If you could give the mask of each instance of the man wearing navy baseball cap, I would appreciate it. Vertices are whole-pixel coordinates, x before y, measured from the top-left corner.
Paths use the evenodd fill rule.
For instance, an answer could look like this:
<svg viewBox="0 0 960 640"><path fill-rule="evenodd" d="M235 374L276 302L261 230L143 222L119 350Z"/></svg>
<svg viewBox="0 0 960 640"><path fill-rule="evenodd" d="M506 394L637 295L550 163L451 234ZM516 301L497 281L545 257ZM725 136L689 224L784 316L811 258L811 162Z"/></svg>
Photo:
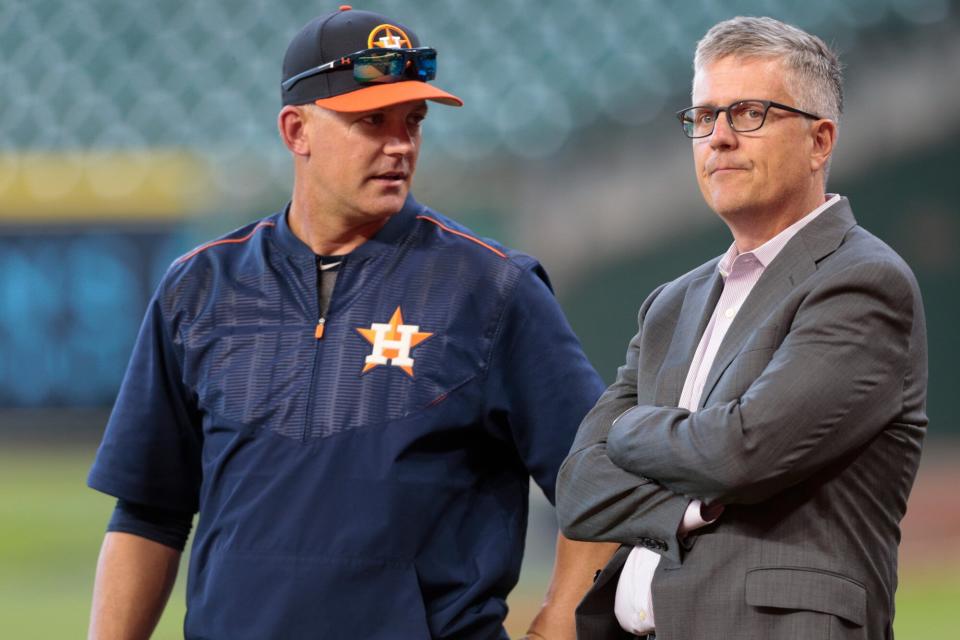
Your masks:
<svg viewBox="0 0 960 640"><path fill-rule="evenodd" d="M484 238L414 200L410 193L429 101L460 107L461 99L434 86L439 55L406 26L387 17L346 7L311 21L292 39L283 62L279 131L295 165L292 199L282 210L190 251L173 263L152 299L88 483L118 499L99 558L90 629L90 638L148 638L167 600L195 512L200 512L190 558L184 637L216 639L315 638L331 639L504 638L505 599L517 580L523 551L530 477L553 502L556 475L582 417L598 398L603 386L559 309L542 266L533 258ZM614 546L573 542L560 536L551 588L528 633L531 638L574 638L573 610Z"/></svg>

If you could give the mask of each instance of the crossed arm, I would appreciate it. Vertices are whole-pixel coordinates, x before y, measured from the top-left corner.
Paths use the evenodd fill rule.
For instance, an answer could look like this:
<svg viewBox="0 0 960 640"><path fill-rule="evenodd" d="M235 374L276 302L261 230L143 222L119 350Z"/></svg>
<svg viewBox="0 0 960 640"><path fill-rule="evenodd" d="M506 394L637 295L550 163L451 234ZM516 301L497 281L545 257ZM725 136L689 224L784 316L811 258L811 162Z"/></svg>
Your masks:
<svg viewBox="0 0 960 640"><path fill-rule="evenodd" d="M758 504L864 445L898 417L903 407L903 380L907 370L913 315L913 296L907 281L897 272L879 265L859 264L813 290L802 303L785 338L762 371L741 397L713 404L693 413L679 408L636 406L621 417L608 433L607 448L612 463L632 473L649 474L670 490L714 503Z"/></svg>
<svg viewBox="0 0 960 640"><path fill-rule="evenodd" d="M641 339L647 311L659 293L659 288L643 304L638 315L640 330L630 343L625 364L619 369L617 379L604 393L582 422L570 454L561 467L557 482L557 509L562 532L572 539L615 542L633 546L651 540L662 541L667 548L661 550L665 556L680 561L680 546L676 530L691 499L668 490L645 474L625 470L612 461L607 452L607 434L617 418L637 405L637 372Z"/></svg>
<svg viewBox="0 0 960 640"><path fill-rule="evenodd" d="M691 496L709 504L754 503L764 501L867 443L902 411L904 374L908 367L915 295L907 276L887 263L860 263L820 284L801 301L785 339L772 354L770 362L740 397L710 405L695 413L679 408L636 405L636 385L645 316L655 292L641 309L640 331L631 344L617 379L583 423L572 453L562 467L558 484L558 507L564 532L574 538L630 543L644 536L669 536ZM675 543L664 555L676 553Z"/></svg>

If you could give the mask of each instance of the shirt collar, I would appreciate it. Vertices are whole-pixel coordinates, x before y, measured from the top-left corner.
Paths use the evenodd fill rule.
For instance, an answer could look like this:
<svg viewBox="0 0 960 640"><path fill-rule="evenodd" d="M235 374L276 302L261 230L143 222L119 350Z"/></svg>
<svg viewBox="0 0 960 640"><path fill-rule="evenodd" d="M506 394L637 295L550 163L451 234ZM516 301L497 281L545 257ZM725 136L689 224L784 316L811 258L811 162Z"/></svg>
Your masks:
<svg viewBox="0 0 960 640"><path fill-rule="evenodd" d="M718 264L718 269L723 279L727 278L737 258L742 255L752 255L763 268L767 267L794 236L803 228L828 208L840 200L840 194L828 194L825 202L806 215L789 226L757 248L751 251L740 254L736 248L736 244L732 243Z"/></svg>

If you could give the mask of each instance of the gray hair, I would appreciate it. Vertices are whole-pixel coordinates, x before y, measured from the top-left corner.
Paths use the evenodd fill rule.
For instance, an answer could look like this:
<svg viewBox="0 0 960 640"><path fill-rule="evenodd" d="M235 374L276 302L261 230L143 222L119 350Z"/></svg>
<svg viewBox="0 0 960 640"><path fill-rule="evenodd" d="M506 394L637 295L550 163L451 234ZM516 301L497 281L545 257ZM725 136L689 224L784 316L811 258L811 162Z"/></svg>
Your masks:
<svg viewBox="0 0 960 640"><path fill-rule="evenodd" d="M786 68L785 84L792 97L798 102L797 107L834 121L838 126L843 106L842 69L837 56L820 38L795 27L769 17L737 17L715 24L697 44L693 69L697 74L708 65L724 57L780 59Z"/></svg>

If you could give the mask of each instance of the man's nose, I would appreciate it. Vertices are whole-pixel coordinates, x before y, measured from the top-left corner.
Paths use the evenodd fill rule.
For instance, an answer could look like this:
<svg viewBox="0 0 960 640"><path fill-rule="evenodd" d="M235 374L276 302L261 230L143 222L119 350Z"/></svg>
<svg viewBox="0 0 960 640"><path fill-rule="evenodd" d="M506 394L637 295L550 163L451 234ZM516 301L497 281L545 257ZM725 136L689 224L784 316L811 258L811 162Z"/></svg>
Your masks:
<svg viewBox="0 0 960 640"><path fill-rule="evenodd" d="M409 130L406 126L398 126L396 127L391 127L387 135L387 139L384 146L384 151L389 155L404 155L412 152L415 146L415 134Z"/></svg>
<svg viewBox="0 0 960 640"><path fill-rule="evenodd" d="M727 112L718 113L713 132L710 136L710 146L713 148L727 148L737 146L738 140L736 133L731 126Z"/></svg>

